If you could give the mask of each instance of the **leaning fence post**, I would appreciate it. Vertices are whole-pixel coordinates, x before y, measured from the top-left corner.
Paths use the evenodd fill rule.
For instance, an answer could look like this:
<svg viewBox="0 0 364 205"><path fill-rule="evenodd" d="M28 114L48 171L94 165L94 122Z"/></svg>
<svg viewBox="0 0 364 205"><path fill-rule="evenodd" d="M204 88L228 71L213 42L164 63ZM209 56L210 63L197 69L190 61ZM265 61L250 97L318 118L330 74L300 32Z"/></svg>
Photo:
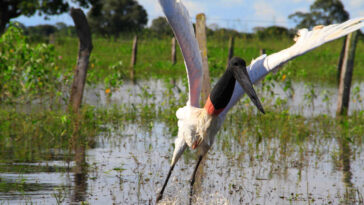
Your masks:
<svg viewBox="0 0 364 205"><path fill-rule="evenodd" d="M210 92L210 79L208 65L207 52L206 31L206 19L205 14L201 13L196 15L196 39L197 39L202 59L202 64L203 76L202 81L201 96L202 104L203 102L204 104L207 99Z"/></svg>
<svg viewBox="0 0 364 205"><path fill-rule="evenodd" d="M134 69L137 59L137 50L138 38L136 34L133 41L133 46L132 51L130 67L130 77L133 81L134 79L135 71L135 67Z"/></svg>
<svg viewBox="0 0 364 205"><path fill-rule="evenodd" d="M171 43L171 61L172 65L175 65L176 63L176 59L177 61L176 56L176 39L177 38L173 37Z"/></svg>
<svg viewBox="0 0 364 205"><path fill-rule="evenodd" d="M86 78L87 70L89 62L89 58L93 47L92 44L91 32L85 15L81 9L72 8L70 13L75 25L76 30L79 40L79 48L77 64L71 90L70 103L69 109L72 109L73 114L73 118L74 128L71 140L71 144L74 150L75 156L74 156L76 164L74 172L76 178L84 175L86 169L85 152L86 142L85 144L86 139L79 135L79 129L80 118L79 109L82 102L83 94Z"/></svg>
<svg viewBox="0 0 364 205"><path fill-rule="evenodd" d="M86 18L82 10L80 9L71 8L71 15L73 19L79 40L79 50L78 55L77 66L75 72L72 86L71 90L70 103L73 113L78 113L82 100L84 87L85 83L90 54L93 48L90 29Z"/></svg>
<svg viewBox="0 0 364 205"><path fill-rule="evenodd" d="M347 115L349 106L350 90L351 86L352 76L354 64L356 45L358 38L358 31L357 31L353 33L350 33L347 37L344 56L343 61L340 78L339 87L338 100L338 104L337 108L336 115Z"/></svg>
<svg viewBox="0 0 364 205"><path fill-rule="evenodd" d="M234 38L232 35L229 40L229 45L228 60L226 68L227 67L228 67L230 59L234 56Z"/></svg>

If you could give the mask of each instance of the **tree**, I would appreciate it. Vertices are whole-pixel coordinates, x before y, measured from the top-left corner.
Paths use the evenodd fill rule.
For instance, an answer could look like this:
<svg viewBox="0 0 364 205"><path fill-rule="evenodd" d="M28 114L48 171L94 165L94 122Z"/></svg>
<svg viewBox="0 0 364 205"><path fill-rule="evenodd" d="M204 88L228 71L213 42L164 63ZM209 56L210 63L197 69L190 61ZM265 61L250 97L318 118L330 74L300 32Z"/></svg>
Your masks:
<svg viewBox="0 0 364 205"><path fill-rule="evenodd" d="M90 25L93 30L103 35L112 35L117 36L123 32L129 32L141 30L146 24L148 20L146 10L134 0L104 0L102 5L99 7L92 7L88 14L88 20Z"/></svg>
<svg viewBox="0 0 364 205"><path fill-rule="evenodd" d="M269 27L254 27L253 29L258 37L259 39L270 38L276 38L289 37L289 31L287 28L279 26L271 26Z"/></svg>
<svg viewBox="0 0 364 205"><path fill-rule="evenodd" d="M69 10L69 0L51 0L53 1L45 0L0 0L0 35L5 31L6 26L12 18L15 18L21 15L31 16L38 12L38 15L45 15L46 19L50 15L55 15L63 13ZM71 0L79 5L79 6L87 8L90 4L95 6L100 5L99 0Z"/></svg>
<svg viewBox="0 0 364 205"><path fill-rule="evenodd" d="M55 25L59 31L60 30L67 29L67 25L65 23L61 22L57 22Z"/></svg>
<svg viewBox="0 0 364 205"><path fill-rule="evenodd" d="M162 35L172 35L173 33L170 27L170 26L165 18L166 17L159 17L154 19L153 20L150 29L155 32Z"/></svg>
<svg viewBox="0 0 364 205"><path fill-rule="evenodd" d="M74 36L76 35L76 31L74 26L73 25L69 26L62 22L57 22L55 25L57 29L57 34L61 36Z"/></svg>
<svg viewBox="0 0 364 205"><path fill-rule="evenodd" d="M344 8L343 3L339 0L316 0L310 7L310 13L299 12L295 12L294 14L289 15L289 18L294 20L297 24L296 28L311 28L315 26L320 24L325 25L336 23L340 23L349 19L349 14Z"/></svg>
<svg viewBox="0 0 364 205"><path fill-rule="evenodd" d="M27 27L27 34L32 34L32 35L36 34L40 36L49 36L51 34L55 33L57 31L57 27L53 25L45 24L44 25L40 25L32 26Z"/></svg>

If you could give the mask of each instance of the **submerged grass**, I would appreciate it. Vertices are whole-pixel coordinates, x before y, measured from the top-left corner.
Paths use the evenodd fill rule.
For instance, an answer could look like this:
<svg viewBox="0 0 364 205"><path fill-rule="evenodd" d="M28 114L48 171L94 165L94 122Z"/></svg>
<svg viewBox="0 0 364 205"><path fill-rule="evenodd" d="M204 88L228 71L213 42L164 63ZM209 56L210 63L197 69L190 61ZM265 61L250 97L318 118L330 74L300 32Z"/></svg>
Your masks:
<svg viewBox="0 0 364 205"><path fill-rule="evenodd" d="M237 142L248 136L255 138L257 142L267 139L279 139L286 143L299 145L304 141L310 140L314 141L318 138L342 138L353 144L361 145L363 141L364 125L360 122L364 122L364 111L354 112L351 116L343 118L335 118L325 115L310 117L289 114L288 111L276 111L272 108L265 108L268 112L264 115L258 114L252 109L246 109L246 105L238 105L230 112L234 113L227 116L223 130L232 134ZM0 109L0 144L3 148L0 152L0 163L21 162L35 162L59 159L66 160L71 156L69 144L73 129L71 122L71 117L62 111L41 111L29 113L22 113L15 110L6 110ZM87 147L95 147L94 137L101 133L109 132L116 128L122 128L125 123L140 123L145 131L151 130L156 122L161 122L165 124L170 136L177 136L177 130L175 112L181 104L177 103L166 106L151 104L128 104L106 108L99 108L88 106L83 107L82 116L81 135L87 137Z"/></svg>
<svg viewBox="0 0 364 205"><path fill-rule="evenodd" d="M4 192L6 193L14 191L21 192L37 191L42 190L53 190L53 186L50 184L49 184L29 183L24 180L10 181L1 181L0 179L0 192Z"/></svg>
<svg viewBox="0 0 364 205"><path fill-rule="evenodd" d="M20 112L15 109L0 109L0 145L2 148L0 151L0 163L19 162L33 162L53 160L65 160L69 159L71 153L69 151L69 141L71 138L73 130L73 126L71 123L72 116L68 115L62 110L53 111L47 110L30 112ZM86 106L82 111L81 129L80 132L82 136L87 136L89 140L87 144L92 145L92 138L96 135L97 131L96 123L93 117L93 111Z"/></svg>
<svg viewBox="0 0 364 205"><path fill-rule="evenodd" d="M23 174L30 173L49 172L49 173L56 172L65 172L70 171L70 168L68 167L61 166L47 165L31 164L33 165L25 164L17 164L9 163L11 164L5 163L1 164L0 165L0 173L25 173Z"/></svg>

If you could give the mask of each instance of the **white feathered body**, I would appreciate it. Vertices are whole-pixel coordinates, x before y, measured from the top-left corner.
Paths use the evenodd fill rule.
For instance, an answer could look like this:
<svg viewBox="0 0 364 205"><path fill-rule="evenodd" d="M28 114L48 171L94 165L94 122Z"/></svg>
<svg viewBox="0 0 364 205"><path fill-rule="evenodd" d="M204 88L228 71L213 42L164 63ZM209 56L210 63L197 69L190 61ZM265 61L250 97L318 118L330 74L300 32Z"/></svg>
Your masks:
<svg viewBox="0 0 364 205"><path fill-rule="evenodd" d="M215 115L209 115L204 108L198 108L187 105L177 110L176 115L178 119L178 137L184 140L190 148L194 149L198 148L199 154L203 154L207 152L214 142L214 138L220 127L222 123L221 118Z"/></svg>

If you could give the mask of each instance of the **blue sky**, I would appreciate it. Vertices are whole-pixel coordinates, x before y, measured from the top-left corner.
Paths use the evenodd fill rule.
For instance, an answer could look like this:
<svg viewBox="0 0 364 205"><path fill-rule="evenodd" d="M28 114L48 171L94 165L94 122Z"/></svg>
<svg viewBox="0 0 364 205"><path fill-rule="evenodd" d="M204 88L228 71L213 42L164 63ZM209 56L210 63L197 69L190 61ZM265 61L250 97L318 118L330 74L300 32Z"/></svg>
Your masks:
<svg viewBox="0 0 364 205"><path fill-rule="evenodd" d="M189 11L191 18L194 18L197 13L204 12L207 17L207 25L213 24L222 27L232 28L241 31L251 32L253 27L260 26L278 25L290 28L294 27L295 23L291 20L288 19L288 15L293 13L296 11L301 11L305 12L309 11L309 7L315 0L231 0L182 0L182 1ZM53 24L57 22L63 22L70 25L73 24L71 17L67 14L63 14L58 16L51 16L49 20L44 20L44 18L36 15L31 17L26 17L22 16L14 20L16 20L25 24L26 25L49 24ZM350 18L364 16L364 0L342 0L346 10L350 13ZM147 11L149 19L148 25L150 25L151 20L163 14L159 5L158 0L137 0Z"/></svg>

